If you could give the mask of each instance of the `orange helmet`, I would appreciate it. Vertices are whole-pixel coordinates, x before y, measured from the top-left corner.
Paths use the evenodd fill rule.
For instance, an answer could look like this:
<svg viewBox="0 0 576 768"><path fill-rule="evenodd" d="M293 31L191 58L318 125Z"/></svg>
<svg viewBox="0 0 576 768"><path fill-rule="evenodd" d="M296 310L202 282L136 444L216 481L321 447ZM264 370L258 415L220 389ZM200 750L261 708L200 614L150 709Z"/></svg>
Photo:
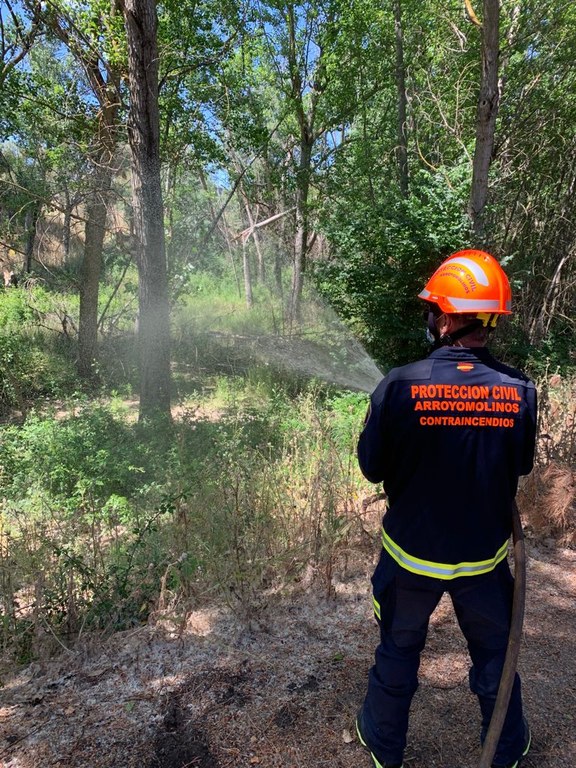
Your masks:
<svg viewBox="0 0 576 768"><path fill-rule="evenodd" d="M419 298L438 306L444 314L486 313L501 315L511 314L511 289L508 279L496 259L485 251L470 249L456 252L444 261L428 281Z"/></svg>

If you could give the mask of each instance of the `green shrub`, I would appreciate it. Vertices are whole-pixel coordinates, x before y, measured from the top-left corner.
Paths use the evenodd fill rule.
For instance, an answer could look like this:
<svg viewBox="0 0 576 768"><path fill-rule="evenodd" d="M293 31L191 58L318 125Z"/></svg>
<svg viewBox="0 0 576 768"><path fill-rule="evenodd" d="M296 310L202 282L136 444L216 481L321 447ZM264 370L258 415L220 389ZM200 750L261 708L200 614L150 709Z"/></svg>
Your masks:
<svg viewBox="0 0 576 768"><path fill-rule="evenodd" d="M65 626L72 632L89 619L89 626L112 623L116 626L139 619L132 593L140 593L147 582L151 562L153 577L156 557L154 534L158 521L167 513L162 504L164 489L155 477L164 475L165 444L156 431L151 449L151 435L104 406L75 403L69 414L58 418L31 414L22 426L3 426L0 447L0 478L2 493L2 526L9 540L12 560L11 583L14 595L33 588L46 620L58 627Z"/></svg>
<svg viewBox="0 0 576 768"><path fill-rule="evenodd" d="M314 276L319 290L363 342L369 352L385 369L407 362L426 353L425 335L422 320L422 303L416 298L426 280L449 253L465 245L469 237L468 224L463 213L469 188L468 169L462 167L437 173L420 170L411 178L411 193L408 199L399 198L395 191L380 190L377 199L343 200L336 207L330 199L330 205L322 214L322 225L332 247L331 259L317 265ZM357 193L353 185L350 192Z"/></svg>
<svg viewBox="0 0 576 768"><path fill-rule="evenodd" d="M267 588L291 587L311 570L329 593L332 588L332 567L357 522L356 509L363 482L356 467L354 445L366 405L366 396L334 393L324 388L312 388L293 399L278 387L268 399L243 394L238 382L234 391L185 414L179 422L162 430L131 422L128 413L117 406L76 401L57 417L32 413L22 426L3 425L0 446L0 571L9 573L3 612L6 645L20 636L23 655L36 653L28 643L32 625L50 626L55 633L77 633L82 627L121 628L143 620L157 607L177 606L209 597L224 600L246 618L259 613ZM218 420L210 416L217 402Z"/></svg>
<svg viewBox="0 0 576 768"><path fill-rule="evenodd" d="M326 568L334 562L335 549L346 537L362 480L356 467L354 447L366 405L366 397L358 395L334 396L322 399L315 390L303 394L295 401L283 399L278 393L262 423L244 413L239 421L234 415L221 420L212 433L214 453L201 464L202 485L192 484L181 508L188 551L193 552L209 584L248 613L265 586L292 583L310 566L325 575L327 590L332 586Z"/></svg>
<svg viewBox="0 0 576 768"><path fill-rule="evenodd" d="M54 398L65 396L73 392L78 387L74 366L74 342L63 333L63 320L69 316L70 304L74 304L74 299L65 300L39 285L31 289L15 288L0 292L0 415L9 413L11 409L27 410L33 402L47 397Z"/></svg>

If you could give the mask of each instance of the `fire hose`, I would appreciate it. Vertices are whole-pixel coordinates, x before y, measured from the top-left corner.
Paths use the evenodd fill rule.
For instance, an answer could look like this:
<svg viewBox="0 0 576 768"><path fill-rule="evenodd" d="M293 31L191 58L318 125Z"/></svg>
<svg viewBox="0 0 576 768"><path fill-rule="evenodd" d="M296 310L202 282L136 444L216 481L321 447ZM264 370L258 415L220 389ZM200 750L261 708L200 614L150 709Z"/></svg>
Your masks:
<svg viewBox="0 0 576 768"><path fill-rule="evenodd" d="M510 629L507 650L497 697L489 728L485 738L478 768L490 768L499 740L507 712L516 672L522 636L525 605L526 579L526 559L523 530L517 505L514 500L512 511L514 567L514 587Z"/></svg>

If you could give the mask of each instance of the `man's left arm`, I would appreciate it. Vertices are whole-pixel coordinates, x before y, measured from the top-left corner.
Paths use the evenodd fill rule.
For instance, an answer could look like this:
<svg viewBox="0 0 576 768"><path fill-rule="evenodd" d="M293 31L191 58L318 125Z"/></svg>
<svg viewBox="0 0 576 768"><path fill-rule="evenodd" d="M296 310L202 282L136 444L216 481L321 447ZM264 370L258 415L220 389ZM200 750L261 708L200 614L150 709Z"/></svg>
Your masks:
<svg viewBox="0 0 576 768"><path fill-rule="evenodd" d="M357 453L360 468L363 474L370 482L376 483L383 482L385 470L385 446L383 424L383 416L386 386L386 380L382 381L372 395L369 408L362 432L359 438Z"/></svg>

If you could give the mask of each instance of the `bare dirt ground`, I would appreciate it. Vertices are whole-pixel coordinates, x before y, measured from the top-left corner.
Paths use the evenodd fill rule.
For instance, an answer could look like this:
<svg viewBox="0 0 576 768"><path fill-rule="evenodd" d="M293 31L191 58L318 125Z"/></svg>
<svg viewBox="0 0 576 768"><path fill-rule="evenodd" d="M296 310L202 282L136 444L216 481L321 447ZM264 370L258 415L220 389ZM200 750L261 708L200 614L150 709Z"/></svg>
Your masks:
<svg viewBox="0 0 576 768"><path fill-rule="evenodd" d="M287 598L270 596L265 612L249 630L222 607L193 612L179 628L165 620L103 640L89 639L51 659L5 676L0 694L0 767L5 768L302 768L368 768L372 763L353 736L353 720L364 693L365 680L378 636L371 612L369 579L376 554L363 556L346 578L336 582L336 598L324 599L320 589ZM533 748L524 768L574 768L576 764L576 550L564 548L550 540L544 543L527 539L528 583L525 630L520 662L527 712L534 734ZM405 764L408 768L474 768L479 758L477 703L468 688L466 651L449 603L443 601L434 615L421 668L420 688L415 698Z"/></svg>

